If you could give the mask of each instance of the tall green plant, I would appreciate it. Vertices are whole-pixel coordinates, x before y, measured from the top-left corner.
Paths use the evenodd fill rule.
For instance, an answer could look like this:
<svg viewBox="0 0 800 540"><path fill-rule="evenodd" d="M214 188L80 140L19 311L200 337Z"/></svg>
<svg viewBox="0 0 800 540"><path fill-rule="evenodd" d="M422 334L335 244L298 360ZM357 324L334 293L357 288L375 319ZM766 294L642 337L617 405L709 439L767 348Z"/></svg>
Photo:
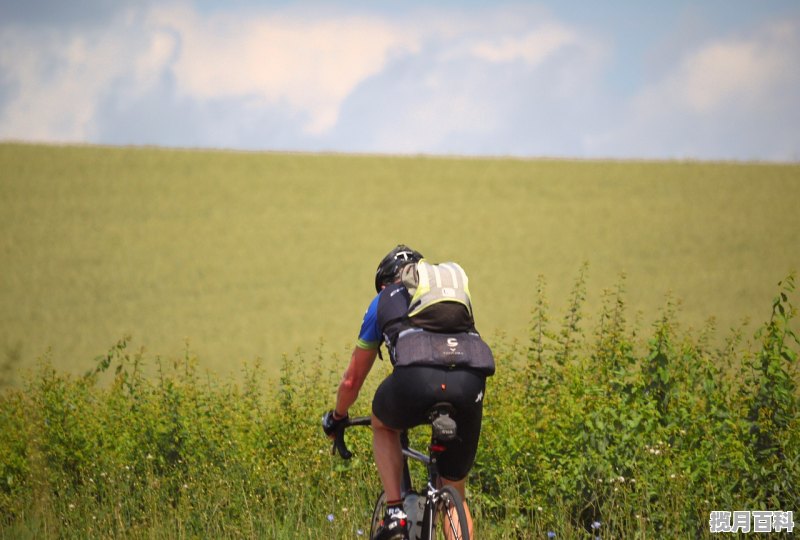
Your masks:
<svg viewBox="0 0 800 540"><path fill-rule="evenodd" d="M761 342L761 347L757 354L748 358L743 367L744 384L741 389L746 409L746 424L748 431L750 474L745 489L753 502L767 502L775 508L794 506L800 499L798 485L800 481L800 460L796 447L791 446L796 440L797 419L800 412L800 398L797 392L797 351L791 347L800 344L797 335L791 326L797 312L789 297L795 288L795 277L792 273L780 284L781 290L773 302L770 320L759 330L756 336Z"/></svg>

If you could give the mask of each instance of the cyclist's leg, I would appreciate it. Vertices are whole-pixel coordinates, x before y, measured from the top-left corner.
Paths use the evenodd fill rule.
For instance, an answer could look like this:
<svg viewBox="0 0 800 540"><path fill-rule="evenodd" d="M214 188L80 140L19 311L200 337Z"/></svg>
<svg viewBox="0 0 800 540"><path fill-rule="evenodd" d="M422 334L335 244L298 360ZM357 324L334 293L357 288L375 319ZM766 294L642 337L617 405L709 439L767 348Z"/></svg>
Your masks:
<svg viewBox="0 0 800 540"><path fill-rule="evenodd" d="M373 446L375 463L385 492L387 501L396 501L401 499L401 480L403 468L403 462L400 438L400 432L385 425L373 412L372 416Z"/></svg>
<svg viewBox="0 0 800 540"><path fill-rule="evenodd" d="M376 391L372 404L373 432L373 443L375 460L388 500L397 500L401 497L402 457L399 434L403 430L426 422L429 408L435 402L432 396L441 383L431 377L441 377L441 370L422 367L398 367L381 383Z"/></svg>
<svg viewBox="0 0 800 540"><path fill-rule="evenodd" d="M442 485L452 486L461 496L467 521L467 527L472 539L473 521L466 499L466 484L467 476L473 465L479 442L482 419L482 408L485 389L485 376L468 370L458 370L448 373L446 397L448 401L455 406L458 436L458 440L448 443L448 449L440 456L439 467Z"/></svg>

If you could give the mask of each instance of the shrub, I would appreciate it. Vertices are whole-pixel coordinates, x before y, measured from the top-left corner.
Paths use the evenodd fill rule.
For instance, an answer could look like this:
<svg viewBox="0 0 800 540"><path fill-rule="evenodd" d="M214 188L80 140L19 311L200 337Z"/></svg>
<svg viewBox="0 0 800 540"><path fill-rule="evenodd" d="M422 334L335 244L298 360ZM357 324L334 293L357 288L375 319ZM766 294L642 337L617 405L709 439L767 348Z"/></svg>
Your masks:
<svg viewBox="0 0 800 540"><path fill-rule="evenodd" d="M592 328L583 313L586 265L581 270L560 328L552 329L544 278L540 278L527 344L496 337L493 344L500 369L488 384L482 442L470 483L470 499L481 537L542 537L552 531L559 537L679 537L707 535L710 510L757 509L796 510L800 477L800 427L793 275L785 280L772 306L772 316L749 341L740 328L719 347L713 345L713 320L696 336L680 328L677 304L669 298L647 337L628 322L625 310L625 279L603 294L603 304ZM183 537L350 538L367 528L379 482L372 463L369 432L354 429L349 442L357 454L349 463L329 455L329 443L321 436L319 417L331 404L345 360L329 359L321 345L313 355L284 356L279 381L268 385L259 363L245 367L239 383L201 374L191 353L176 361L149 360L130 350L128 337L115 344L84 377L72 377L54 370L46 358L20 389L6 389L0 396L0 523L2 536L67 537ZM364 396L369 396L389 367L382 362L370 378ZM158 369L155 378L143 375L148 361ZM358 404L366 414L370 399L363 397ZM424 433L411 439L424 445Z"/></svg>

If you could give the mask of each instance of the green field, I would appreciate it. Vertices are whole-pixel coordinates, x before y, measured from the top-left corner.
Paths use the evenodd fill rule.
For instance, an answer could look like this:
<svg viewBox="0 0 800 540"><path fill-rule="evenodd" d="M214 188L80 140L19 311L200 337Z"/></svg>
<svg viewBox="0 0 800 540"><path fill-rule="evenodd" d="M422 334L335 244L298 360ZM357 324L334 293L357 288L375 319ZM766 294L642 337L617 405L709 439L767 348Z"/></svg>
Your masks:
<svg viewBox="0 0 800 540"><path fill-rule="evenodd" d="M1 144L0 157L0 359L25 367L47 352L57 368L81 372L121 336L132 335L132 347L144 347L150 356L183 357L187 345L204 367L222 373L239 370L242 362L262 358L269 372L285 353L314 350L322 340L329 354L348 354L371 296L374 269L379 259L398 242L408 243L434 260L459 260L470 275L480 331L525 337L539 274L545 276L555 309L565 300L583 262L588 263L588 306L597 306L602 290L616 286L624 272L629 310L648 328L669 293L682 302L681 322L698 329L713 315L722 335L747 318L763 320L777 282L800 265L800 165L674 162L617 162L246 153L135 148L60 147Z"/></svg>
<svg viewBox="0 0 800 540"><path fill-rule="evenodd" d="M379 485L366 429L350 439L357 458L348 463L330 455L319 425L320 414L329 407L372 290L376 262L397 242L406 242L436 260L457 259L469 273L479 327L492 345L499 369L487 386L480 449L469 479L469 499L481 538L628 538L710 538L709 512L747 509L800 511L800 385L796 274L800 261L800 166L775 164L615 162L280 154L122 148L62 147L1 144L0 160L0 538L362 538ZM367 414L372 391L391 367L383 362L369 379L352 413ZM420 449L426 439L423 427L411 436Z"/></svg>

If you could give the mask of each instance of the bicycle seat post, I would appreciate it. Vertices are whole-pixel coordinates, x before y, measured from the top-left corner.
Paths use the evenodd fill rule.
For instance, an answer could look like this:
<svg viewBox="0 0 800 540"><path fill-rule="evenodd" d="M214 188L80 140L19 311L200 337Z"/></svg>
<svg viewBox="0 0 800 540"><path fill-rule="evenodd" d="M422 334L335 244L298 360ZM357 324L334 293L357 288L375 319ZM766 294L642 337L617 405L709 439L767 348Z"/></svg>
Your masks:
<svg viewBox="0 0 800 540"><path fill-rule="evenodd" d="M403 473L401 485L401 495L404 497L413 491L413 486L408 463L408 459L406 455L403 455ZM402 450L407 451L409 448L409 437L408 430L404 430L400 436Z"/></svg>
<svg viewBox="0 0 800 540"><path fill-rule="evenodd" d="M428 474L430 482L434 488L438 488L439 481L438 462L439 455L447 449L447 443L455 439L457 435L457 424L452 418L455 414L455 409L450 403L444 402L435 404L430 413L431 429L431 442L429 446L429 453L430 459L428 463Z"/></svg>

